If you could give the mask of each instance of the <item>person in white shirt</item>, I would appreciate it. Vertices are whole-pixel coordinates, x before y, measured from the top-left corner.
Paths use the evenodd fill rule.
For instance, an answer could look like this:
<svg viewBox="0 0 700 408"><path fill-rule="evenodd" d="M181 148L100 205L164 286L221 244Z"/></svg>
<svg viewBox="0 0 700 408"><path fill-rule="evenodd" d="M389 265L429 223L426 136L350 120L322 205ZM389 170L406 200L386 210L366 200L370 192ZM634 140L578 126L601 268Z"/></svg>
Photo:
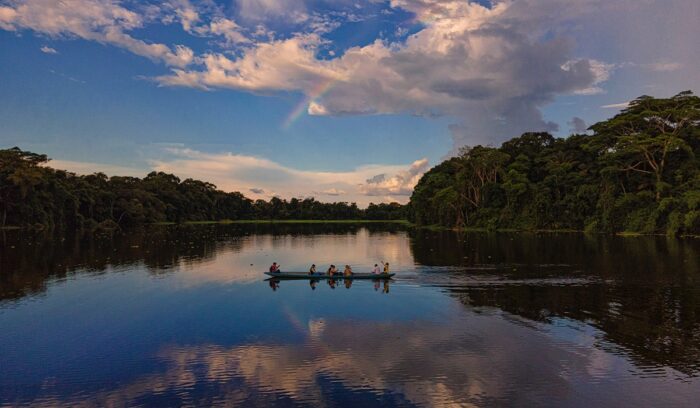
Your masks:
<svg viewBox="0 0 700 408"><path fill-rule="evenodd" d="M372 268L372 273L375 274L380 274L381 272L381 270L379 266L377 265L379 264L375 264L373 270Z"/></svg>

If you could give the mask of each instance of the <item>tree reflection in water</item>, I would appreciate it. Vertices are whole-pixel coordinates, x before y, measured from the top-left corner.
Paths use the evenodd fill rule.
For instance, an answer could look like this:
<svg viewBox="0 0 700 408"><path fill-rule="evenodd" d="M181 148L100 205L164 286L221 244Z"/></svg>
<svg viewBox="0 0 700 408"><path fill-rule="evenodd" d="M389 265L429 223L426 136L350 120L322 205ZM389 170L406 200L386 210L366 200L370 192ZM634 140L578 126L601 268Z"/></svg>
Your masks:
<svg viewBox="0 0 700 408"><path fill-rule="evenodd" d="M589 236L581 234L488 234L420 231L410 231L412 248L416 262L423 265L456 267L444 273L435 284L444 288L468 307L495 307L518 316L541 322L550 322L557 317L565 317L589 324L601 330L606 340L626 349L639 365L667 365L691 376L700 375L700 244L697 240L681 240L662 237L627 237Z"/></svg>

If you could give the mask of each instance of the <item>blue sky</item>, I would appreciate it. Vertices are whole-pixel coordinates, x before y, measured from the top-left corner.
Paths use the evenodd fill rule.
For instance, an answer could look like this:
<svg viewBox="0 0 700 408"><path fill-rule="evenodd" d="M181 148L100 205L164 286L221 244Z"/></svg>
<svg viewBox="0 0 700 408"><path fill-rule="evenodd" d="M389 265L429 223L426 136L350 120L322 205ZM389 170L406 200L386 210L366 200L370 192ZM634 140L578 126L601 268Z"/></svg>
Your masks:
<svg viewBox="0 0 700 408"><path fill-rule="evenodd" d="M141 175L154 169L211 181L226 190L237 190L254 198L315 196L324 201L405 201L422 173L464 145L498 144L525 131L547 130L562 137L615 114L622 104L642 94L668 96L687 89L699 90L700 6L696 1L517 0L492 2L471 2L452 0L333 1L315 0L177 0L158 2L103 0L0 0L0 148L15 146L51 155L55 166L78 172Z"/></svg>

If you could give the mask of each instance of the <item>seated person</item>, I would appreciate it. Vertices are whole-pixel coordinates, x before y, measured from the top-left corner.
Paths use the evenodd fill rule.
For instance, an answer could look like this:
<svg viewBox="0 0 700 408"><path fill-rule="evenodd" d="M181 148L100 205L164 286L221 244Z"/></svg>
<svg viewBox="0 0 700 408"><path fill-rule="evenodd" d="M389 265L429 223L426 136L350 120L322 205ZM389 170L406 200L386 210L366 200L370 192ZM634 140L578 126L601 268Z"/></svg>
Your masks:
<svg viewBox="0 0 700 408"><path fill-rule="evenodd" d="M279 273L280 271L280 265L279 265L275 262L273 262L269 269L269 272L275 273Z"/></svg>
<svg viewBox="0 0 700 408"><path fill-rule="evenodd" d="M352 274L352 270L350 266L349 265L345 265L344 273L344 276L351 276Z"/></svg>
<svg viewBox="0 0 700 408"><path fill-rule="evenodd" d="M314 264L312 264L309 270L309 275L312 275L316 273L316 265Z"/></svg>
<svg viewBox="0 0 700 408"><path fill-rule="evenodd" d="M381 271L379 267L378 268L378 264L375 264L373 269L372 270L372 274L381 274Z"/></svg>
<svg viewBox="0 0 700 408"><path fill-rule="evenodd" d="M330 265L327 272L329 276L333 276L337 271L335 265Z"/></svg>

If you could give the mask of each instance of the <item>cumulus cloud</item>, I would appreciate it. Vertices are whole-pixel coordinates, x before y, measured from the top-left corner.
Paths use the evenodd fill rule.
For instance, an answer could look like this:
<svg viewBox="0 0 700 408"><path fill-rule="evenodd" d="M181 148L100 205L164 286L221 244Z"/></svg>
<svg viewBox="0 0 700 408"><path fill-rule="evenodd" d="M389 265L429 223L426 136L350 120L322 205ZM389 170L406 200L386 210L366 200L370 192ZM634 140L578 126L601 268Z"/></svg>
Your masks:
<svg viewBox="0 0 700 408"><path fill-rule="evenodd" d="M581 134L586 132L588 127L585 121L582 119L578 117L573 117L568 123L570 132L573 133L577 134Z"/></svg>
<svg viewBox="0 0 700 408"><path fill-rule="evenodd" d="M381 6L383 15L400 10L413 14L417 23L411 31L401 30L394 39L383 35L368 43L330 48L332 41L327 34L340 24L360 20L363 2L348 1L236 0L230 9L211 1L175 0L147 5L116 0L0 0L0 28L15 31L27 29L52 37L80 38L117 46L153 60L162 61L172 69L154 78L160 85L191 87L205 90L222 88L258 93L303 92L308 115L321 116L377 114L406 114L455 118L450 130L455 150L465 144L495 144L526 131L557 131L558 125L544 118L540 109L560 95L590 95L604 93L604 85L615 69L631 64L654 72L671 72L689 66L698 53L687 52L687 39L697 32L697 23L688 17L700 7L692 0L673 0L674 5L663 8L675 16L658 22L664 27L686 33L672 36L662 56L656 54L648 33L622 28L611 34L600 21L613 18L619 19L619 27L644 26L640 21L657 20L658 4L633 0L506 0L487 3L458 0L391 0ZM186 33L211 39L210 46L197 54L187 46L153 43L134 37L147 23L178 23ZM580 40L591 35L620 37L619 52L634 48L637 55L626 56L622 61L659 61L652 63L605 62L586 55L598 55L581 50ZM687 59L677 57L680 49ZM610 38L611 48L618 38ZM627 47L631 43L645 46Z"/></svg>
<svg viewBox="0 0 700 408"><path fill-rule="evenodd" d="M459 118L460 122L452 130L456 147L476 138L497 142L526 130L554 130L557 126L543 119L539 108L561 94L591 94L603 92L599 85L608 79L613 66L593 59L576 58L572 55L574 44L563 36L544 36L555 15L566 16L581 12L582 7L555 0L544 1L553 11L546 12L542 5L532 3L533 11L522 5L530 1L496 3L492 7L461 1L395 0L390 5L414 13L425 26L402 42L393 43L380 39L366 45L351 47L334 59L321 59L316 56L326 40L316 33L298 33L288 38L258 42L234 59L217 52L203 56L203 69L178 69L157 79L161 84L203 88L226 88L250 91L302 91L309 99L307 112L312 115L373 114L407 113L430 116L445 115ZM263 0L239 1L242 8L269 14L290 7L286 2L272 3Z"/></svg>
<svg viewBox="0 0 700 408"><path fill-rule="evenodd" d="M393 175L382 174L376 175L366 180L365 184L361 186L360 191L369 196L410 196L415 186L423 175L428 169L428 160L424 158L416 161L411 164L408 169L399 172Z"/></svg>
<svg viewBox="0 0 700 408"><path fill-rule="evenodd" d="M322 41L320 36L314 33L292 37L288 39L262 43L250 49L241 58L233 59L218 53L209 53L200 58L205 70L189 70L175 69L172 74L156 78L161 84L205 88L228 88L251 91L263 91L296 90L301 86L308 88L316 87L321 79L327 81L341 78L341 74L318 62L315 57L315 49Z"/></svg>
<svg viewBox="0 0 700 408"><path fill-rule="evenodd" d="M147 42L133 37L127 32L143 27L145 22L143 15L121 6L119 2L111 0L19 0L0 6L0 28L12 31L27 29L52 37L75 37L121 47L135 54L157 61L161 61L170 66L183 67L191 63L194 57L194 52L186 46L178 45L172 48L164 44Z"/></svg>
<svg viewBox="0 0 700 408"><path fill-rule="evenodd" d="M397 201L406 203L413 188L428 167L428 159L420 159L409 165L365 165L349 171L321 171L301 170L285 166L264 158L230 153L206 153L184 148L166 148L166 158L151 161L151 166L154 170L172 173L184 178L188 177L209 181L226 191L250 191L264 198L275 196L288 199L292 197L314 197L323 201L341 201L356 202L361 206L366 206L371 201L381 201L386 202ZM378 180L376 174L381 174L385 178Z"/></svg>
<svg viewBox="0 0 700 408"><path fill-rule="evenodd" d="M167 11L164 20L167 24L174 21L179 21L183 30L190 34L201 37L219 37L223 38L222 46L227 47L235 47L236 45L250 42L250 40L242 27L233 20L226 17L223 11L209 2L199 3L194 4L189 0L172 0L163 6Z"/></svg>
<svg viewBox="0 0 700 408"><path fill-rule="evenodd" d="M361 208L372 202L397 202L406 203L413 188L428 167L428 160L424 158L416 161L409 165L388 165L380 164L364 165L348 171L321 171L303 170L281 165L265 158L231 153L206 153L182 147L166 146L157 150L160 158L149 160L149 167L139 168L96 163L61 160L52 160L49 165L54 168L67 170L79 174L91 174L95 172L103 172L109 176L116 175L142 177L150 171L161 171L174 174L182 179L191 178L208 181L225 191L239 191L253 198L268 199L274 197L289 199L293 197L313 197L321 201L337 201L356 202Z"/></svg>
<svg viewBox="0 0 700 408"><path fill-rule="evenodd" d="M55 49L45 45L40 48L41 53L42 52L48 54L58 54L58 51Z"/></svg>

